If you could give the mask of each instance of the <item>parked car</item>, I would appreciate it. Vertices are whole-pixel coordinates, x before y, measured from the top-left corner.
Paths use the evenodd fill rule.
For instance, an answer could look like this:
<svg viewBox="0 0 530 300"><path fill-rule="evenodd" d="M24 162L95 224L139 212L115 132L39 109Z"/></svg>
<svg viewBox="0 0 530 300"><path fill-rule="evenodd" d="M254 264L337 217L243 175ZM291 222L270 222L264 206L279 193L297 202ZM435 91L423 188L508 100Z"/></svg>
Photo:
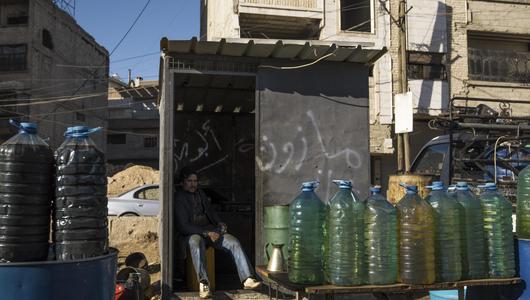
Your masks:
<svg viewBox="0 0 530 300"><path fill-rule="evenodd" d="M159 186L155 184L150 184L137 187L116 197L108 198L108 215L125 216L154 216L158 215L160 209L159 194Z"/></svg>

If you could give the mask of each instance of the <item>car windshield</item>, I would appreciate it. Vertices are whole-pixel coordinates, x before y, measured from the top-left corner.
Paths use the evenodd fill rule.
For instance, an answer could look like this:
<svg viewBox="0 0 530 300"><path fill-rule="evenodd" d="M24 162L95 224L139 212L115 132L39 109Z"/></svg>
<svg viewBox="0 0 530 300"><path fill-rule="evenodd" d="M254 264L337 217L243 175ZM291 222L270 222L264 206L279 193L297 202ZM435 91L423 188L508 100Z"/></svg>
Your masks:
<svg viewBox="0 0 530 300"><path fill-rule="evenodd" d="M419 157L414 164L411 171L415 174L440 176L443 166L443 162L448 150L448 143L441 144L433 145L423 150Z"/></svg>

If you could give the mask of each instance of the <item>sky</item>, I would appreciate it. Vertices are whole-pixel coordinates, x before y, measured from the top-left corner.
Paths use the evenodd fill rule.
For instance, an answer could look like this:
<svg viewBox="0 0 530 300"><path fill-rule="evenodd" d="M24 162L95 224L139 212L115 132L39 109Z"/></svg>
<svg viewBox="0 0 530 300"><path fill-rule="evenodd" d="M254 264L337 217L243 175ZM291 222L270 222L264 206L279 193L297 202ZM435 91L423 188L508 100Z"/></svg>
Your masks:
<svg viewBox="0 0 530 300"><path fill-rule="evenodd" d="M110 75L117 73L123 81L127 81L128 69L132 69L132 77L140 76L147 80L158 80L159 64L160 38L165 37L172 39L189 39L195 36L199 36L200 24L200 14L199 10L200 0L152 0L134 27L110 58ZM147 2L147 0L76 0L75 19L85 30L94 37L96 41L110 52L119 42ZM123 61L125 59L146 54L152 54L147 56Z"/></svg>

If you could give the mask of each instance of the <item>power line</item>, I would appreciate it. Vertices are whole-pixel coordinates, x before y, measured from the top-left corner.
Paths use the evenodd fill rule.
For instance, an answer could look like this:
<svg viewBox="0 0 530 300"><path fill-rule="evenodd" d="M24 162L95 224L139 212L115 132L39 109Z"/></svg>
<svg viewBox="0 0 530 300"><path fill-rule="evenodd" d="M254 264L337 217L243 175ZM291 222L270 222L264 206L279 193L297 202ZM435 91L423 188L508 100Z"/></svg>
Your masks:
<svg viewBox="0 0 530 300"><path fill-rule="evenodd" d="M148 0L142 9L133 22L129 28L116 45L111 52L110 51L109 57L116 51L127 36L131 31L144 12L148 6L150 4L151 0Z"/></svg>

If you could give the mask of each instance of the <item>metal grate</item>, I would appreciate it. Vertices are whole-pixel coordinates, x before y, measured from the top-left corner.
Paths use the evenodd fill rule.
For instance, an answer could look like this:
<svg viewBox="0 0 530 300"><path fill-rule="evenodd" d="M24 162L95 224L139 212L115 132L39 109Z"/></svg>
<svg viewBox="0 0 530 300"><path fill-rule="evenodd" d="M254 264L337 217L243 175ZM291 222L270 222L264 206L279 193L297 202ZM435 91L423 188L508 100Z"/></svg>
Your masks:
<svg viewBox="0 0 530 300"><path fill-rule="evenodd" d="M468 48L469 62L469 78L472 80L477 80L501 82L530 83L530 52L518 52L512 51L472 48Z"/></svg>
<svg viewBox="0 0 530 300"><path fill-rule="evenodd" d="M241 3L260 5L267 6L289 7L305 9L312 9L317 8L317 0L241 0Z"/></svg>
<svg viewBox="0 0 530 300"><path fill-rule="evenodd" d="M251 73L253 74L257 72L257 65L254 63L237 62L231 61L207 60L199 60L189 59L175 58L171 57L169 64L170 69L173 69L179 72L183 72L220 73Z"/></svg>

